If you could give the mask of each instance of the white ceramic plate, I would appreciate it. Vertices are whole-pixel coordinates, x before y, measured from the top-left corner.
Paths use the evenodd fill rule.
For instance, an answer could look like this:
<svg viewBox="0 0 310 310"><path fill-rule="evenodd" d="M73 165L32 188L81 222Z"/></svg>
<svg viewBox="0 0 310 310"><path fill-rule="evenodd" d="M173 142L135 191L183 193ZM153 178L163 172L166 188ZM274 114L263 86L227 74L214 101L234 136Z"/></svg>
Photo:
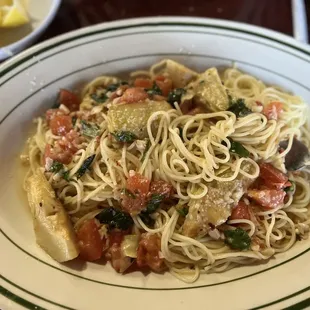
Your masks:
<svg viewBox="0 0 310 310"><path fill-rule="evenodd" d="M8 297L1 299L3 310L24 308L35 309L36 305L45 309L130 309L141 310L176 309L180 310L197 309L279 309L302 302L310 297L310 240L297 243L295 247L286 253L280 254L265 264L237 268L222 274L203 275L195 284L185 284L167 274L163 275L151 274L143 277L139 272L121 276L110 267L88 262L87 268L78 263L58 264L51 259L36 245L27 203L21 189L21 181L17 161L33 117L38 115L52 105L60 87L74 88L101 74L115 74L146 67L164 58L172 58L200 71L212 66L228 66L235 62L240 69L258 77L268 83L277 84L304 97L310 103L310 49L288 37L268 30L237 23L208 19L186 18L149 18L108 23L70 33L37 46L15 57L0 68L0 249L1 293Z"/></svg>
<svg viewBox="0 0 310 310"><path fill-rule="evenodd" d="M27 11L29 15L30 19L30 23L20 27L7 29L0 28L0 61L12 56L17 53L21 51L33 43L45 30L50 24L54 18L60 5L61 0L25 0L27 4Z"/></svg>

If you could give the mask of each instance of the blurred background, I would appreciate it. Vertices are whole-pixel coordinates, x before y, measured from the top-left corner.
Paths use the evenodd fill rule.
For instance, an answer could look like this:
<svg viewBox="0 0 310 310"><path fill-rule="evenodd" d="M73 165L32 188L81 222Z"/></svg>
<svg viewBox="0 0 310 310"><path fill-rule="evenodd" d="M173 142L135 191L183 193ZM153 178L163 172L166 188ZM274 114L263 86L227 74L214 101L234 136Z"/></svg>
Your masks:
<svg viewBox="0 0 310 310"><path fill-rule="evenodd" d="M130 0L63 0L59 11L55 19L46 32L40 39L43 40L74 29L102 22L134 17L166 15L175 15L220 18L229 20L238 21L261 26L281 32L290 35L294 35L293 22L293 13L296 12L294 1L290 0L180 0L176 1L172 0L158 0L154 1ZM310 0L305 0L304 5L308 22L310 26ZM308 27L307 31L310 32L310 28Z"/></svg>

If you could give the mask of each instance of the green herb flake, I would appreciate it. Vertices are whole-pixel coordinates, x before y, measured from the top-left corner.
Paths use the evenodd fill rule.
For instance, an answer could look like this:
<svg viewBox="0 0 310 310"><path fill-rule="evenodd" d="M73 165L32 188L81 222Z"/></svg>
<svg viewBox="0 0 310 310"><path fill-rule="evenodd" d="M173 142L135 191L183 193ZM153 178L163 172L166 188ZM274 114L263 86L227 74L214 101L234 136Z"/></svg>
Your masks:
<svg viewBox="0 0 310 310"><path fill-rule="evenodd" d="M176 206L176 209L179 214L184 217L186 217L186 216L188 213L188 208L184 206Z"/></svg>
<svg viewBox="0 0 310 310"><path fill-rule="evenodd" d="M80 167L76 173L77 177L78 178L80 178L87 172L85 171L89 170L95 157L95 153L94 155L89 156L83 163L81 167Z"/></svg>
<svg viewBox="0 0 310 310"><path fill-rule="evenodd" d="M107 101L108 99L107 95L104 93L98 95L95 93L94 93L90 95L91 99L93 99L96 103L101 104Z"/></svg>
<svg viewBox="0 0 310 310"><path fill-rule="evenodd" d="M142 221L149 227L153 227L155 223L155 221L150 215L150 214L145 213L141 212L139 215Z"/></svg>
<svg viewBox="0 0 310 310"><path fill-rule="evenodd" d="M123 230L126 230L133 226L133 221L130 215L118 209L112 207L108 207L106 208L105 208L98 214L95 217L100 223L104 224L108 224L110 230L115 228Z"/></svg>
<svg viewBox="0 0 310 310"><path fill-rule="evenodd" d="M239 98L235 100L233 100L231 96L229 96L230 106L228 109L228 111L230 111L234 113L237 117L243 117L252 113L252 112L247 106L246 108L245 102L243 98Z"/></svg>
<svg viewBox="0 0 310 310"><path fill-rule="evenodd" d="M119 131L121 132L112 133L116 141L126 143L131 143L136 140L137 140L137 136L133 133L128 131Z"/></svg>
<svg viewBox="0 0 310 310"><path fill-rule="evenodd" d="M113 92L117 90L121 85L128 85L128 82L124 81L121 81L123 82L111 84L106 87L106 90L109 91Z"/></svg>
<svg viewBox="0 0 310 310"><path fill-rule="evenodd" d="M154 82L152 88L148 89L145 89L145 90L150 96L157 95L162 95L162 92L158 85Z"/></svg>
<svg viewBox="0 0 310 310"><path fill-rule="evenodd" d="M148 139L146 143L146 145L145 149L143 153L143 155L141 159L142 163L144 161L147 153L151 145L151 143L149 139Z"/></svg>
<svg viewBox="0 0 310 310"><path fill-rule="evenodd" d="M231 247L232 249L241 250L246 250L250 249L251 239L247 232L241 228L240 229L239 227L234 230L228 230L224 231L225 239L225 243Z"/></svg>
<svg viewBox="0 0 310 310"><path fill-rule="evenodd" d="M57 161L53 161L53 162L49 170L49 172L57 173L63 169L64 167L65 166L61 163Z"/></svg>
<svg viewBox="0 0 310 310"><path fill-rule="evenodd" d="M294 181L290 180L289 181L291 184L292 185L285 188L284 187L284 191L288 193L289 192L294 193L296 190L296 183Z"/></svg>
<svg viewBox="0 0 310 310"><path fill-rule="evenodd" d="M167 99L167 103L168 102L173 105L175 103L173 102L177 102L180 103L181 101L182 96L186 93L186 90L183 88L177 88L169 92Z"/></svg>
<svg viewBox="0 0 310 310"><path fill-rule="evenodd" d="M231 143L231 146L229 150L232 153L234 153L240 156L241 157L249 157L250 153L249 152L241 143L234 141L231 139L229 139Z"/></svg>
<svg viewBox="0 0 310 310"><path fill-rule="evenodd" d="M146 213L150 214L155 212L158 209L164 198L164 195L160 194L152 194L151 198L147 203L146 209Z"/></svg>
<svg viewBox="0 0 310 310"><path fill-rule="evenodd" d="M122 191L122 195L123 194L133 199L136 199L136 195L131 191L126 188L125 187Z"/></svg>
<svg viewBox="0 0 310 310"><path fill-rule="evenodd" d="M75 127L77 121L77 117L75 116L73 116L72 119L72 126Z"/></svg>
<svg viewBox="0 0 310 310"><path fill-rule="evenodd" d="M99 135L100 129L100 127L96 124L87 123L86 121L82 120L81 123L81 130L83 135L92 138L94 138Z"/></svg>
<svg viewBox="0 0 310 310"><path fill-rule="evenodd" d="M69 176L70 172L68 169L67 171L63 171L62 174L62 178L68 182L70 181L70 180Z"/></svg>

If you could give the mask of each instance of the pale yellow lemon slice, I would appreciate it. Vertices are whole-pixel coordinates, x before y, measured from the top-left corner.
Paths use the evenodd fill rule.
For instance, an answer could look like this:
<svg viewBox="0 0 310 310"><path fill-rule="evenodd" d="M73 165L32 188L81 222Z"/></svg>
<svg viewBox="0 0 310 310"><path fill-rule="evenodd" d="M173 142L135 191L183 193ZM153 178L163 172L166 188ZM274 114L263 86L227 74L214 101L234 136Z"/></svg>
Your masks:
<svg viewBox="0 0 310 310"><path fill-rule="evenodd" d="M4 27L6 28L13 27L17 27L25 24L29 22L29 18L25 8L21 2L20 0L0 0L0 27Z"/></svg>

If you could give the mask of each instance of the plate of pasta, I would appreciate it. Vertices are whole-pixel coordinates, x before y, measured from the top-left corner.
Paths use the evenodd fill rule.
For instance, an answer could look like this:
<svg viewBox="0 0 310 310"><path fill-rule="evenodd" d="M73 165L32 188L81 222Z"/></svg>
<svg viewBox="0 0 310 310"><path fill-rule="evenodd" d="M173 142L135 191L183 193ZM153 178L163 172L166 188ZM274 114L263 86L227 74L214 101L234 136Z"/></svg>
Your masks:
<svg viewBox="0 0 310 310"><path fill-rule="evenodd" d="M0 67L0 158L1 291L0 305L4 309L91 309L113 308L148 309L169 308L187 309L191 306L225 309L278 309L294 305L297 310L309 305L310 247L309 235L310 221L310 139L309 114L310 92L308 77L310 70L310 49L288 37L268 30L232 22L175 17L125 20L82 29L56 38L29 49Z"/></svg>

